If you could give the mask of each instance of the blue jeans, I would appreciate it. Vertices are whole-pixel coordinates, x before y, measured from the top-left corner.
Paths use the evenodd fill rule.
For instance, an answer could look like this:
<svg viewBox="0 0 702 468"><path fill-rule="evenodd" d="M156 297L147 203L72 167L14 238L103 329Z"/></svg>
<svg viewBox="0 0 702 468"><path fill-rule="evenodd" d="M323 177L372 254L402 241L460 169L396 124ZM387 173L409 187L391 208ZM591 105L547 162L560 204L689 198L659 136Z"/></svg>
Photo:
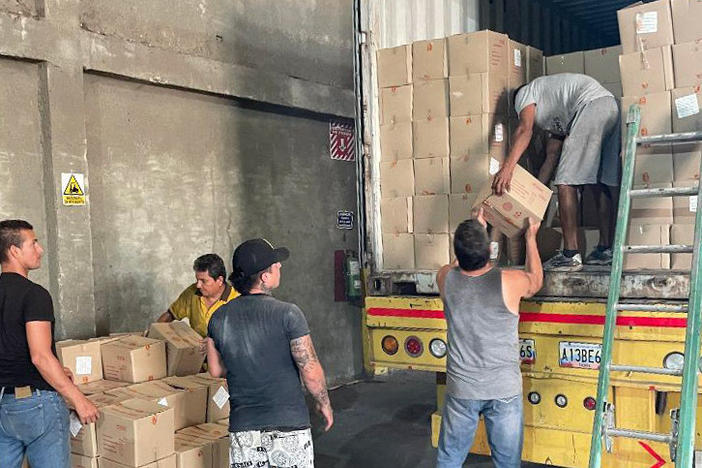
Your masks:
<svg viewBox="0 0 702 468"><path fill-rule="evenodd" d="M70 468L70 455L69 412L63 399L55 391L35 390L31 396L23 399L15 399L14 394L4 394L0 400L0 468L20 468L25 454L31 466L39 468Z"/></svg>
<svg viewBox="0 0 702 468"><path fill-rule="evenodd" d="M520 468L523 439L523 407L522 394L505 399L487 400L473 400L456 398L447 394L443 411L439 442L437 461L437 468L461 468L473 443L480 416L484 417L488 440L494 465L498 468Z"/></svg>

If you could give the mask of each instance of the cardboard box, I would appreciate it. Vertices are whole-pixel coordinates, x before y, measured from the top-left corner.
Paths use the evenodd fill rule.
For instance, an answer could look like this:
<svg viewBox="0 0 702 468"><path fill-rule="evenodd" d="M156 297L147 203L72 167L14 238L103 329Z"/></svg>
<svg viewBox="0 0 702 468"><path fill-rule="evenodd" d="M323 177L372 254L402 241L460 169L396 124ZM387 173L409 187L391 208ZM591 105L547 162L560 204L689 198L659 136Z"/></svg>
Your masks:
<svg viewBox="0 0 702 468"><path fill-rule="evenodd" d="M96 423L90 423L92 424L82 425L75 436L71 432L70 445L70 452L92 458L100 456L98 441ZM88 396L88 398L98 409L116 404L131 398L120 395L97 394Z"/></svg>
<svg viewBox="0 0 702 468"><path fill-rule="evenodd" d="M443 234L415 234L415 265L418 270L436 270L449 263L449 236L447 232Z"/></svg>
<svg viewBox="0 0 702 468"><path fill-rule="evenodd" d="M131 394L133 398L141 398L146 400L155 402L162 406L174 409L174 425L176 430L189 426L204 423L206 419L206 391L194 392L188 392L183 389L174 387L162 380L133 385L126 388L113 390L109 393L114 395L125 394Z"/></svg>
<svg viewBox="0 0 702 468"><path fill-rule="evenodd" d="M619 56L619 66L623 92L623 96L639 96L667 91L673 89L675 84L672 56L670 45Z"/></svg>
<svg viewBox="0 0 702 468"><path fill-rule="evenodd" d="M507 76L495 74L482 73L450 77L449 81L450 95L450 111L452 116L461 116L491 113L506 114L508 109Z"/></svg>
<svg viewBox="0 0 702 468"><path fill-rule="evenodd" d="M55 343L57 357L63 366L68 368L72 371L75 384L83 384L98 381L103 378L102 361L99 343L82 340L63 340Z"/></svg>
<svg viewBox="0 0 702 468"><path fill-rule="evenodd" d="M686 196L684 197L673 197L672 202L674 223L678 225L695 225L695 220L698 200L697 196ZM696 182L692 181L684 181L680 182L676 182L672 185L675 187L687 187L696 185Z"/></svg>
<svg viewBox="0 0 702 468"><path fill-rule="evenodd" d="M475 32L450 36L447 40L449 63L449 76L458 76L476 73L491 73L505 76L509 73L508 48L508 35L486 30Z"/></svg>
<svg viewBox="0 0 702 468"><path fill-rule="evenodd" d="M85 395L91 395L103 393L110 390L123 387L130 385L130 383L126 382L122 382L106 380L101 380L92 382L85 384L81 384L77 385L78 389Z"/></svg>
<svg viewBox="0 0 702 468"><path fill-rule="evenodd" d="M627 241L627 245L666 245L670 243L669 241L670 225L649 224L644 225L633 223L629 227ZM670 269L670 254L624 254L623 270L628 270L651 269Z"/></svg>
<svg viewBox="0 0 702 468"><path fill-rule="evenodd" d="M621 81L619 70L619 57L622 53L622 46L614 46L612 47L602 48L590 50L584 52L584 73L596 79L601 83L613 83Z"/></svg>
<svg viewBox="0 0 702 468"><path fill-rule="evenodd" d="M450 191L450 179L449 158L427 158L425 159L418 159L414 161L415 181L415 195L425 195L448 194Z"/></svg>
<svg viewBox="0 0 702 468"><path fill-rule="evenodd" d="M477 192L475 193L453 194L449 195L449 233L454 234L459 224L465 220L471 219L471 215L472 207L477 197Z"/></svg>
<svg viewBox="0 0 702 468"><path fill-rule="evenodd" d="M672 19L675 43L678 44L702 39L702 21L699 20L702 18L702 3L698 0L671 0Z"/></svg>
<svg viewBox="0 0 702 468"><path fill-rule="evenodd" d="M414 121L423 120L428 120L449 116L448 79L438 79L436 80L423 80L413 85L413 98L412 107L413 111L412 118Z"/></svg>
<svg viewBox="0 0 702 468"><path fill-rule="evenodd" d="M103 345L101 349L104 375L104 379L135 383L160 379L166 376L166 357L165 342L149 338L129 335Z"/></svg>
<svg viewBox="0 0 702 468"><path fill-rule="evenodd" d="M383 198L393 198L410 196L414 194L414 179L413 160L408 159L406 160L399 160L392 162L381 162L380 167L380 173L381 193Z"/></svg>
<svg viewBox="0 0 702 468"><path fill-rule="evenodd" d="M509 40L508 57L509 65L508 86L513 89L527 83L527 46L513 40Z"/></svg>
<svg viewBox="0 0 702 468"><path fill-rule="evenodd" d="M528 218L531 217L542 220L550 200L552 191L542 184L525 169L518 165L515 168L510 190L499 196L493 193L490 181L484 187L480 192L474 205L476 207L482 206L486 221L508 237L515 237L522 234L524 230L528 225Z"/></svg>
<svg viewBox="0 0 702 468"><path fill-rule="evenodd" d="M476 155L450 159L451 173L451 193L458 194L466 193L469 194L476 194L487 183L491 180L490 167L491 159L490 155L481 155ZM492 159L497 164L496 160Z"/></svg>
<svg viewBox="0 0 702 468"><path fill-rule="evenodd" d="M675 224L671 226L670 235L670 243L674 245L694 245L694 224ZM692 262L692 254L686 253L675 253L670 255L671 269L673 270L690 271Z"/></svg>
<svg viewBox="0 0 702 468"><path fill-rule="evenodd" d="M630 223L633 225L664 225L673 224L673 199L669 197L650 197L646 198L636 198L631 200ZM634 185L635 189L652 188L668 188L672 187L672 183L652 183L645 185Z"/></svg>
<svg viewBox="0 0 702 468"><path fill-rule="evenodd" d="M432 80L444 78L448 77L447 47L445 38L420 41L412 43L412 71L413 81L416 83L422 80Z"/></svg>
<svg viewBox="0 0 702 468"><path fill-rule="evenodd" d="M636 185L641 185L663 183L672 183L673 179L673 154L636 154L636 161L634 171L634 179L633 183Z"/></svg>
<svg viewBox="0 0 702 468"><path fill-rule="evenodd" d="M505 116L494 114L481 114L459 117L450 117L450 154L452 158L457 158L476 155L489 154L496 160L501 162L506 159L509 135L507 120Z"/></svg>
<svg viewBox="0 0 702 468"><path fill-rule="evenodd" d="M430 120L417 121L413 122L413 146L414 158L449 157L449 120L445 117L441 117Z"/></svg>
<svg viewBox="0 0 702 468"><path fill-rule="evenodd" d="M174 454L158 460L154 462L143 465L138 468L177 468L176 456ZM130 466L115 462L101 457L98 461L99 468L130 468Z"/></svg>
<svg viewBox="0 0 702 468"><path fill-rule="evenodd" d="M381 227L383 233L411 233L413 230L413 220L412 197L401 197L399 198L386 198L381 200Z"/></svg>
<svg viewBox="0 0 702 468"><path fill-rule="evenodd" d="M79 454L71 453L70 458L71 468L98 468L98 459L94 457L87 457Z"/></svg>
<svg viewBox="0 0 702 468"><path fill-rule="evenodd" d="M148 333L148 337L166 341L167 369L168 376L178 376L193 375L200 372L206 356L200 351L202 337L186 323L181 321L174 321L167 323L152 323Z"/></svg>
<svg viewBox="0 0 702 468"><path fill-rule="evenodd" d="M690 148L678 148L685 145L673 145L673 158L674 182L683 181L697 181L700 177L700 165L702 153L700 150L685 151L685 149L692 149Z"/></svg>
<svg viewBox="0 0 702 468"><path fill-rule="evenodd" d="M622 98L622 115L626 116L630 105L635 103L639 105L641 118L639 130L639 134L642 136L671 133L672 119L669 109L670 99L670 92L662 92L639 97L633 96L626 96ZM671 145L640 145L637 150L637 156L644 154L655 154L668 155L672 154L672 150ZM626 117L622 118L622 148L625 148L627 131L626 126Z"/></svg>
<svg viewBox="0 0 702 468"><path fill-rule="evenodd" d="M228 387L226 379L222 378L215 378L206 373L202 373L192 378L195 382L208 384L208 396L207 419L208 423L229 417L230 409Z"/></svg>
<svg viewBox="0 0 702 468"><path fill-rule="evenodd" d="M174 451L174 410L149 401L137 399L130 399L111 406L104 407L101 412L101 416L97 423L99 450L102 458L121 463L131 467L140 467L171 455Z"/></svg>
<svg viewBox="0 0 702 468"><path fill-rule="evenodd" d="M535 47L527 46L527 83L533 80L536 78L544 75L544 61L543 52Z"/></svg>
<svg viewBox="0 0 702 468"><path fill-rule="evenodd" d="M383 270L413 270L415 266L414 239L413 234L399 233L395 234L391 233L382 233L383 253Z"/></svg>
<svg viewBox="0 0 702 468"><path fill-rule="evenodd" d="M601 83L602 86L611 93L616 98L621 98L623 95L623 89L621 81L616 81L618 82Z"/></svg>
<svg viewBox="0 0 702 468"><path fill-rule="evenodd" d="M398 87L384 88L380 90L380 122L383 124L391 124L401 122L408 122L412 120L412 103L413 89L412 85L407 85Z"/></svg>
<svg viewBox="0 0 702 468"><path fill-rule="evenodd" d="M659 0L643 4L638 3L622 9L617 12L620 36L623 53L627 54L643 50L674 44L672 21L669 0Z"/></svg>
<svg viewBox="0 0 702 468"><path fill-rule="evenodd" d="M178 432L179 437L183 435L197 438L203 440L209 440L212 446L213 462L213 467L225 467L229 466L229 452L230 442L228 429L216 423L208 423L186 428Z"/></svg>
<svg viewBox="0 0 702 468"><path fill-rule="evenodd" d="M583 51L577 51L571 53L546 57L546 74L551 75L561 73L574 73L583 74L585 73L584 62L584 56Z"/></svg>
<svg viewBox="0 0 702 468"><path fill-rule="evenodd" d="M376 56L377 60L378 86L384 88L394 86L401 86L412 82L412 53L411 46L407 45L385 49L379 49Z"/></svg>
<svg viewBox="0 0 702 468"><path fill-rule="evenodd" d="M216 421L217 424L222 425L228 428L229 426L229 420L230 419L226 418L224 419L223 419Z"/></svg>
<svg viewBox="0 0 702 468"><path fill-rule="evenodd" d="M695 87L681 88L672 90L672 126L674 132L689 132L702 130L702 112L699 111L702 109L702 92L699 85ZM700 144L696 142L695 146L700 149Z"/></svg>
<svg viewBox="0 0 702 468"><path fill-rule="evenodd" d="M415 233L426 233L431 234L448 233L448 195L432 195L430 196L415 196L413 202L413 219L414 225L413 229Z"/></svg>
<svg viewBox="0 0 702 468"><path fill-rule="evenodd" d="M175 439L176 468L213 468L213 447L211 441L188 436L184 434L176 434Z"/></svg>
<svg viewBox="0 0 702 468"><path fill-rule="evenodd" d="M685 43L672 46L672 50L675 79L675 87L678 88L698 86L702 83L702 39L697 41Z"/></svg>
<svg viewBox="0 0 702 468"><path fill-rule="evenodd" d="M380 125L380 136L381 158L382 162L391 162L400 159L409 159L413 157L412 134L412 122L398 122L390 124Z"/></svg>

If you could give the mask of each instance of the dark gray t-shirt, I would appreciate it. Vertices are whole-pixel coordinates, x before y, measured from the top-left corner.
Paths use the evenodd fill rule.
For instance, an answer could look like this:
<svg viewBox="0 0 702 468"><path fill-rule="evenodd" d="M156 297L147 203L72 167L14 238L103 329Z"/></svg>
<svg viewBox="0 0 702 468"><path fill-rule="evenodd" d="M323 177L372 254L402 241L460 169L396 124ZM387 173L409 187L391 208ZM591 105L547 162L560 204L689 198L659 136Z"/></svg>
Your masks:
<svg viewBox="0 0 702 468"><path fill-rule="evenodd" d="M289 430L310 427L309 415L301 385L298 369L291 354L290 341L310 333L306 320L299 307L293 304L280 301L268 295L256 294L241 296L220 307L213 315L208 325L208 336L212 338L227 370L226 375L230 396L229 432L255 430Z"/></svg>

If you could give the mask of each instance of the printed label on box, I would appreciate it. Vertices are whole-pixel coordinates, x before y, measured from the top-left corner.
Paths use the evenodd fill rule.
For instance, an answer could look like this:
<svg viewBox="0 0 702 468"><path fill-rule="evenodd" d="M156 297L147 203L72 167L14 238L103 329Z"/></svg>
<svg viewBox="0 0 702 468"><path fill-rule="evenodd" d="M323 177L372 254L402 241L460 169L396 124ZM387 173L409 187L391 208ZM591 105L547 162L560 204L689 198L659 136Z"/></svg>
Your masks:
<svg viewBox="0 0 702 468"><path fill-rule="evenodd" d="M90 375L92 372L92 358L89 356L77 356L75 364L76 364L76 375Z"/></svg>
<svg viewBox="0 0 702 468"><path fill-rule="evenodd" d="M225 405L229 398L229 394L228 393L224 388L223 386L220 386L218 390L212 398L212 399L218 407L220 409L222 409L224 405Z"/></svg>
<svg viewBox="0 0 702 468"><path fill-rule="evenodd" d="M159 400L158 401L157 403L162 406L168 407L168 403L165 396Z"/></svg>
<svg viewBox="0 0 702 468"><path fill-rule="evenodd" d="M504 138L503 125L504 124L499 123L495 125L495 141L498 142L502 142Z"/></svg>
<svg viewBox="0 0 702 468"><path fill-rule="evenodd" d="M522 63L521 50L517 49L514 49L514 65L517 67L521 67L522 65Z"/></svg>
<svg viewBox="0 0 702 468"><path fill-rule="evenodd" d="M499 243L495 241L491 241L490 244L490 260L495 260L498 258L499 254Z"/></svg>
<svg viewBox="0 0 702 468"><path fill-rule="evenodd" d="M698 196L690 196L689 199L689 208L690 212L696 212L697 210L697 202Z"/></svg>
<svg viewBox="0 0 702 468"><path fill-rule="evenodd" d="M690 116L698 114L700 112L699 105L696 94L691 94L676 99L675 102L676 107L677 115L679 119L685 118Z"/></svg>
<svg viewBox="0 0 702 468"><path fill-rule="evenodd" d="M74 438L77 436L82 428L82 425L75 411L71 411L70 413L69 422L70 420L69 428L71 433Z"/></svg>
<svg viewBox="0 0 702 468"><path fill-rule="evenodd" d="M636 14L636 33L639 34L653 33L657 32L658 16L656 10L651 12L642 12Z"/></svg>
<svg viewBox="0 0 702 468"><path fill-rule="evenodd" d="M499 171L500 167L500 162L494 158L490 158L489 169L489 173L490 175L494 175Z"/></svg>

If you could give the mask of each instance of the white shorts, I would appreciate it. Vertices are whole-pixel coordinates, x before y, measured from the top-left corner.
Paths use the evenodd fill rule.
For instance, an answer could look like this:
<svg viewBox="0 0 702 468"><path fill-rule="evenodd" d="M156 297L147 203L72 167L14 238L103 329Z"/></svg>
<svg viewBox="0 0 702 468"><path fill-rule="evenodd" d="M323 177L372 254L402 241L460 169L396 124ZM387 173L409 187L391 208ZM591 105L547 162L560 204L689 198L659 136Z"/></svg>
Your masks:
<svg viewBox="0 0 702 468"><path fill-rule="evenodd" d="M246 431L230 433L230 468L314 468L314 456L312 438L310 429L290 431Z"/></svg>

